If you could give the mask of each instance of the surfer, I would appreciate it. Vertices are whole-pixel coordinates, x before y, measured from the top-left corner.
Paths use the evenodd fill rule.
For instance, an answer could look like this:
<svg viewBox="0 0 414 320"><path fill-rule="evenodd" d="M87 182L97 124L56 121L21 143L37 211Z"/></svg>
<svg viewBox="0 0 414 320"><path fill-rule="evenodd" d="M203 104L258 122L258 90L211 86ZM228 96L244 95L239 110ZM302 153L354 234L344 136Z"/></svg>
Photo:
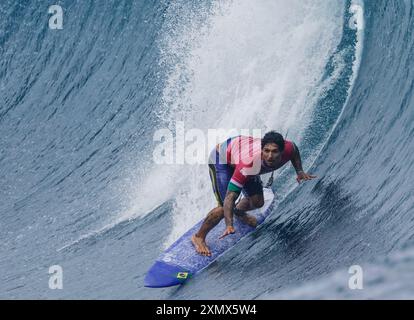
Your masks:
<svg viewBox="0 0 414 320"><path fill-rule="evenodd" d="M233 224L233 214L244 223L253 227L257 226L256 218L246 212L264 206L263 185L259 176L278 169L290 161L296 171L298 183L316 178L317 177L304 172L298 147L292 142L284 139L282 135L274 131L269 131L262 139L245 136L237 136L217 145L212 151L209 158L209 168L210 176L218 206L209 212L198 232L192 236L192 242L197 252L206 256L211 256L211 252L205 241L207 234L225 217L226 228L220 239L236 232ZM242 191L245 197L235 205L237 199Z"/></svg>

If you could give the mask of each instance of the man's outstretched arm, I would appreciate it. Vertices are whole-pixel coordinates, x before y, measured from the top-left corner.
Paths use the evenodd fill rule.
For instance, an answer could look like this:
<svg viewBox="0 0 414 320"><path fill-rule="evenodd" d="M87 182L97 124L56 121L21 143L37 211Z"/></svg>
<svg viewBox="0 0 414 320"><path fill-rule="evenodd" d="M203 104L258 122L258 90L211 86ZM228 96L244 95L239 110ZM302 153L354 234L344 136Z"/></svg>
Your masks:
<svg viewBox="0 0 414 320"><path fill-rule="evenodd" d="M302 162L300 154L299 149L296 145L297 144L292 144L294 145L294 149L293 156L291 160L291 162L296 171L297 175L296 179L299 184L302 180L310 180L316 178L316 176L305 173L302 166Z"/></svg>

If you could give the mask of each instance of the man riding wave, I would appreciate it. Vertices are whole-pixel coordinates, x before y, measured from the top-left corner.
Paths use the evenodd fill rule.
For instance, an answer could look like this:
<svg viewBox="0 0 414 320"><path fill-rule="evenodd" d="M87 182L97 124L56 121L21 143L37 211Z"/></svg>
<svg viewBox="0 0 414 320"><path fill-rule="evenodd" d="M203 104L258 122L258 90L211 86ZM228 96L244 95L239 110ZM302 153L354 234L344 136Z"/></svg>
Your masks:
<svg viewBox="0 0 414 320"><path fill-rule="evenodd" d="M282 135L274 131L265 134L263 139L246 136L238 136L230 138L226 141L217 145L212 151L209 158L209 164L210 176L218 206L209 212L198 232L192 236L192 241L198 253L207 256L211 256L211 252L208 247L205 240L208 232L218 224L224 216L226 228L220 239L236 232L233 223L233 214L245 224L256 227L257 223L256 218L245 212L264 206L263 188L260 175L271 172L278 169L290 161L296 171L298 184L303 180L310 180L317 177L303 172L299 150L295 143L284 139ZM235 205L235 203L242 191L245 197Z"/></svg>

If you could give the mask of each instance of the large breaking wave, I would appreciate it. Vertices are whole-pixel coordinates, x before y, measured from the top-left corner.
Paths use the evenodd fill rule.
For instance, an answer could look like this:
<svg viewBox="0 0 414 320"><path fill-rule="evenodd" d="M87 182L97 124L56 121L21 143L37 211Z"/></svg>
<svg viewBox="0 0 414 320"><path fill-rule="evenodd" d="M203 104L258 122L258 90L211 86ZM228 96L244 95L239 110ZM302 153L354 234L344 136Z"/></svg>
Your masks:
<svg viewBox="0 0 414 320"><path fill-rule="evenodd" d="M255 3L248 1L221 2L163 1L60 1L64 14L64 30L49 30L47 0L25 1L3 1L0 5L0 151L1 298L38 298L327 298L414 297L409 283L414 229L411 170L413 165L414 110L413 105L413 1L263 1ZM192 165L156 166L152 159L154 130L166 127L173 129L178 121L184 121L186 129L243 128L277 129L299 143L306 168L319 176L317 181L295 186L291 168L280 172L274 185L278 203L268 222L181 289L154 290L143 288L144 273L164 248L204 215L215 204L205 167ZM367 280L363 291L350 292L347 287L348 267L362 265ZM48 267L61 264L64 272L64 290L48 290Z"/></svg>

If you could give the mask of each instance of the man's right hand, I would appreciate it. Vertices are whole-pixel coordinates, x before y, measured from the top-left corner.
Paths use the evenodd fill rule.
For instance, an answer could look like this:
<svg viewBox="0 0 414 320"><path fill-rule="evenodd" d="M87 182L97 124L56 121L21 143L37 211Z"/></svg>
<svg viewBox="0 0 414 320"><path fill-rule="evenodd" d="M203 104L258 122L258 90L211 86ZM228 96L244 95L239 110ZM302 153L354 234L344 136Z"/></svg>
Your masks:
<svg viewBox="0 0 414 320"><path fill-rule="evenodd" d="M221 239L222 239L227 236L231 234L234 234L235 232L235 230L233 226L227 226L225 231L224 232L221 237L218 238Z"/></svg>

